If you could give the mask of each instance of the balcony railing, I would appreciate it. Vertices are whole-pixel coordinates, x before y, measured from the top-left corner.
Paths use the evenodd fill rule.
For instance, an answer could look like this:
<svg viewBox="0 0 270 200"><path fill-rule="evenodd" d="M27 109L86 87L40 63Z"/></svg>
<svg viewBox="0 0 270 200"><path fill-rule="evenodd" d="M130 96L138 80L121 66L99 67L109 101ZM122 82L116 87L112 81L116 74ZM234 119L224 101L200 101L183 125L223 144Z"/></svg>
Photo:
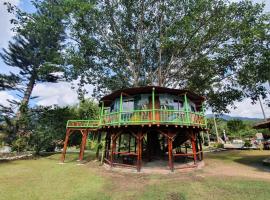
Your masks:
<svg viewBox="0 0 270 200"><path fill-rule="evenodd" d="M67 128L98 128L99 126L99 120L68 120L67 124Z"/></svg>
<svg viewBox="0 0 270 200"><path fill-rule="evenodd" d="M161 124L184 125L193 125L206 126L206 122L204 114L199 112L189 112L177 110L163 110L157 109L151 110L140 110L128 111L116 112L105 114L102 116L101 121L101 125L128 125L149 124L151 123L156 124Z"/></svg>
<svg viewBox="0 0 270 200"><path fill-rule="evenodd" d="M100 120L69 120L66 127L73 128L99 128L100 126L135 125L155 124L174 125L180 125L197 126L206 127L206 120L204 114L199 112L191 112L176 110L170 110L151 109L147 110L137 110L131 111L113 112L105 114L101 116Z"/></svg>

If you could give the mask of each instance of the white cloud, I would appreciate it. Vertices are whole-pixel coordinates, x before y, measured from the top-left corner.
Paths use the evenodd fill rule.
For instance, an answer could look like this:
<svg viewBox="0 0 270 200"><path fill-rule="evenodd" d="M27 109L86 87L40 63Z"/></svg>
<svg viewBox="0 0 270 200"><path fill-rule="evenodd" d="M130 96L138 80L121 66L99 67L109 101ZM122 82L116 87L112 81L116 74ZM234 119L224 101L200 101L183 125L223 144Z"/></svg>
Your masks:
<svg viewBox="0 0 270 200"><path fill-rule="evenodd" d="M8 92L6 91L0 91L0 104L4 106L9 107L10 105L10 103L6 100L19 100L16 98Z"/></svg>
<svg viewBox="0 0 270 200"><path fill-rule="evenodd" d="M5 7L4 2L6 2L6 0L0 0L0 25L1 29L0 34L0 47L3 48L7 47L9 41L13 35L13 33L10 29L12 28L12 24L11 26L10 21L14 16L12 14L8 13L7 9L6 11L6 5ZM7 0L12 4L18 6L20 2L20 0Z"/></svg>
<svg viewBox="0 0 270 200"><path fill-rule="evenodd" d="M232 116L248 117L255 118L263 118L263 115L259 102L255 103L257 104L252 104L250 99L245 99L241 102L236 102L235 105L238 108L234 109L230 109L231 112L229 114ZM265 113L266 117L270 117L270 108L266 105L263 102L263 106Z"/></svg>
<svg viewBox="0 0 270 200"><path fill-rule="evenodd" d="M71 83L67 82L60 82L58 83L43 83L37 84L34 88L32 95L33 96L39 96L36 100L36 104L39 105L48 106L56 104L60 106L73 105L79 102L77 92L76 94L76 89L71 89ZM86 97L90 97L92 93L93 87L89 85L85 87L89 93Z"/></svg>

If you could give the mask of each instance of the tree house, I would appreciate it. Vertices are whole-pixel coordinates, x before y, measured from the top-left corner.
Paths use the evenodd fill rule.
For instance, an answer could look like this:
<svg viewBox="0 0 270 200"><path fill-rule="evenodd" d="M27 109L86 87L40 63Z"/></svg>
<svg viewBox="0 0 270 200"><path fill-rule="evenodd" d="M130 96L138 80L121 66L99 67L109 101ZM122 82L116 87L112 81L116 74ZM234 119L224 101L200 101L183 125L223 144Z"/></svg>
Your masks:
<svg viewBox="0 0 270 200"><path fill-rule="evenodd" d="M140 171L145 164L156 160L162 160L166 162L169 169L173 171L176 167L175 163L179 161L191 160L194 164L187 167L194 167L198 161L203 159L201 132L206 130L207 124L204 112L204 104L205 98L193 92L186 90L182 90L153 86L147 86L145 87L129 88L116 91L100 99L100 110L99 119L79 120L69 120L67 124L67 129L65 143L62 156L62 161L64 161L68 141L70 134L76 130L78 130L83 134L79 160L82 160L86 140L89 132L95 131L99 134L105 134L104 161L112 167L116 166L133 167Z"/></svg>

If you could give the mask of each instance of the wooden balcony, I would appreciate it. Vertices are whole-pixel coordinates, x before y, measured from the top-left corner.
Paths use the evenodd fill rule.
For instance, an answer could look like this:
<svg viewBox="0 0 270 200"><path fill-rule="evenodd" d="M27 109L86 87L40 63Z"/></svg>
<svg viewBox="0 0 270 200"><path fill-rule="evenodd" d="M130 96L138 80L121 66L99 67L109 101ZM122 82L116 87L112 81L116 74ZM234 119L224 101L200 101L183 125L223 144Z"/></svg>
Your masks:
<svg viewBox="0 0 270 200"><path fill-rule="evenodd" d="M101 115L100 119L94 120L69 120L67 124L67 128L88 128L97 129L103 126L116 126L137 125L157 124L160 125L168 125L191 126L198 126L202 128L206 128L206 124L207 125L204 113L200 112L183 111L177 110L172 110L151 109L147 110L138 110L130 111L114 112Z"/></svg>

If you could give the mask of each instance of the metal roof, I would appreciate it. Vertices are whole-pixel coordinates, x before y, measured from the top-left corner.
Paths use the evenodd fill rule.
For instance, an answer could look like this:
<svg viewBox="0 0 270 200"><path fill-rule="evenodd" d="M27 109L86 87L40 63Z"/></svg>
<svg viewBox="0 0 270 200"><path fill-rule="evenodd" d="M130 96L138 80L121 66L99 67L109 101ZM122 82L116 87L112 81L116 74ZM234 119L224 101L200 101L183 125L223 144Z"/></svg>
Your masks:
<svg viewBox="0 0 270 200"><path fill-rule="evenodd" d="M260 129L269 128L270 130L270 118L269 118L265 121L263 121L258 123L253 126L255 129Z"/></svg>

